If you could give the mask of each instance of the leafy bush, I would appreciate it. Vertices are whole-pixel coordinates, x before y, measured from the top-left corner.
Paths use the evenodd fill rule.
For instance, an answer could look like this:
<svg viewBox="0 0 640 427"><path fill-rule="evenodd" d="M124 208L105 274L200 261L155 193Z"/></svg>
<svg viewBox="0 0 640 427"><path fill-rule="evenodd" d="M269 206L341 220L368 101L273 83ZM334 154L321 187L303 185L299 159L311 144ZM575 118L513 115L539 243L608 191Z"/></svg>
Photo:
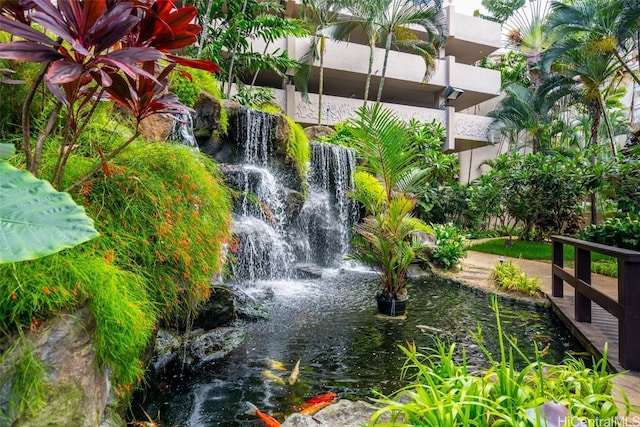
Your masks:
<svg viewBox="0 0 640 427"><path fill-rule="evenodd" d="M390 425L447 427L470 426L516 426L557 425L545 420L536 421L530 414L547 402L555 402L564 407L569 418L575 420L598 420L612 423L619 412L612 394L613 386L612 380L622 374L618 373L609 374L607 370L606 349L604 357L587 367L584 361L570 357L560 364L548 364L543 362L545 350L536 350L533 359L528 358L518 347L516 342L502 331L496 296L491 299L496 316L497 335L500 351L498 356L492 355L484 345L481 329L473 336L490 363L488 370L472 371L463 352L460 360L456 360L455 344L449 345L438 338L434 337L435 346L426 353L420 352L414 343L401 348L407 358L402 373L403 378L411 377L413 383L386 397L382 396L377 401L385 406L375 413L370 422L370 426ZM632 409L622 390L618 390L621 394L625 406L622 415L628 415ZM526 364L522 371L516 368L515 359L519 356ZM384 414L390 415L390 423L378 423Z"/></svg>
<svg viewBox="0 0 640 427"><path fill-rule="evenodd" d="M492 270L492 275L498 288L509 291L513 291L526 294L533 296L541 292L540 291L538 278L529 278L523 270L511 261L504 261L506 262L501 262Z"/></svg>
<svg viewBox="0 0 640 427"><path fill-rule="evenodd" d="M457 227L450 223L445 224L437 224L433 226L435 232L437 248L433 252L432 258L446 269L454 268L460 268L459 261L467 255L466 239Z"/></svg>
<svg viewBox="0 0 640 427"><path fill-rule="evenodd" d="M582 230L577 236L578 238L589 241L606 245L640 251L640 219L633 219L629 216L622 218L611 218L606 220L602 223L597 225L591 225Z"/></svg>

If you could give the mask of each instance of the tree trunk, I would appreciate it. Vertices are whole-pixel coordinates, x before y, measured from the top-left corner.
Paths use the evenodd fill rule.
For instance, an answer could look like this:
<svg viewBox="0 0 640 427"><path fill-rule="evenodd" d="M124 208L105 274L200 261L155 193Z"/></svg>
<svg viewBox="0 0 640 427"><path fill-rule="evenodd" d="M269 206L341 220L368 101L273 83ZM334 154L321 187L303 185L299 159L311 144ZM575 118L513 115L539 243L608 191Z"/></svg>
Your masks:
<svg viewBox="0 0 640 427"><path fill-rule="evenodd" d="M372 70L374 58L375 48L375 39L371 38L369 41L370 53L369 58L368 71L365 86L363 107L366 107L368 99L372 74Z"/></svg>
<svg viewBox="0 0 640 427"><path fill-rule="evenodd" d="M591 158L591 162L594 167L597 165L597 158L598 136L601 117L601 103L597 100L592 101L589 109L591 116L591 141L590 143L592 151ZM593 225L597 224L597 200L596 191L595 189L590 193L591 213L590 218Z"/></svg>
<svg viewBox="0 0 640 427"><path fill-rule="evenodd" d="M322 113L322 102L323 86L324 68L323 63L324 65L325 42L325 38L323 35L320 40L320 59L319 82L319 88L318 93L319 91L318 104L318 125L321 125Z"/></svg>
<svg viewBox="0 0 640 427"><path fill-rule="evenodd" d="M392 38L392 32L390 31L387 35L385 46L385 54L383 64L382 72L377 97L377 103L381 101L382 94L384 83L386 72L388 57L390 51Z"/></svg>

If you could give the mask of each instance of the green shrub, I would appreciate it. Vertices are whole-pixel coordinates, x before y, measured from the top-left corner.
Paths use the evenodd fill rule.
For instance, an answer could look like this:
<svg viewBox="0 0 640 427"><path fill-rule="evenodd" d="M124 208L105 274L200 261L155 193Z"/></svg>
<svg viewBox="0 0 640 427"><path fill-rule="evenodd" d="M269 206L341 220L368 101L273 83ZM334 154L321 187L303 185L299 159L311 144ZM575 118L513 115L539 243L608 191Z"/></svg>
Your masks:
<svg viewBox="0 0 640 427"><path fill-rule="evenodd" d="M581 231L577 236L578 238L592 242L623 248L640 251L640 219L633 219L629 216L622 218L611 218L606 220L602 223L597 225L591 225Z"/></svg>
<svg viewBox="0 0 640 427"><path fill-rule="evenodd" d="M500 262L492 271L492 276L494 279L497 287L504 290L527 294L533 296L540 293L540 290L538 278L529 278L523 270L511 261Z"/></svg>
<svg viewBox="0 0 640 427"><path fill-rule="evenodd" d="M437 224L433 225L435 232L437 248L433 252L432 258L440 265L447 269L454 268L460 268L459 261L466 256L467 252L466 243L466 239L459 229L449 222L448 224Z"/></svg>

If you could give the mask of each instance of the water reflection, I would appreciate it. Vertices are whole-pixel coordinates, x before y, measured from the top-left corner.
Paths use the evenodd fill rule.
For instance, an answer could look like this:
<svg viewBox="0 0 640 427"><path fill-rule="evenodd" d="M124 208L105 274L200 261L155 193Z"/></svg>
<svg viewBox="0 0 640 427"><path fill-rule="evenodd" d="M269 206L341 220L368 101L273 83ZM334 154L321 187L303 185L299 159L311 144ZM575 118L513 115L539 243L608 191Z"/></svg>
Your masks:
<svg viewBox="0 0 640 427"><path fill-rule="evenodd" d="M436 280L410 283L409 313L406 320L389 320L378 317L373 295L378 285L377 276L360 272L344 271L313 280L263 281L240 284L249 293L264 294L264 288L270 288L275 296L267 302L270 312L270 320L246 324L247 341L226 359L209 365L192 374L187 370L169 369L150 379L150 386L132 407L135 413L142 407L163 426L257 426L262 424L244 413L244 401L251 401L261 409L282 420L295 404L314 395L334 391L342 398L359 399L369 397L373 389L388 393L401 387L400 370L405 359L397 346L413 340L420 347L430 346L434 335L464 347L472 365L485 365L486 361L469 333L480 325L487 345L494 354L499 354L495 337L494 313L490 310L490 296ZM504 304L500 304L505 333L515 336L526 351L531 353L534 341L541 348L549 345L547 361L559 361L567 351L583 351L578 343L549 311ZM266 377L263 372L270 369L269 359L280 361L291 371L297 360L301 360L299 380L293 385L281 384ZM290 373L275 370L271 372L286 380ZM136 413L136 419L144 419L144 414Z"/></svg>

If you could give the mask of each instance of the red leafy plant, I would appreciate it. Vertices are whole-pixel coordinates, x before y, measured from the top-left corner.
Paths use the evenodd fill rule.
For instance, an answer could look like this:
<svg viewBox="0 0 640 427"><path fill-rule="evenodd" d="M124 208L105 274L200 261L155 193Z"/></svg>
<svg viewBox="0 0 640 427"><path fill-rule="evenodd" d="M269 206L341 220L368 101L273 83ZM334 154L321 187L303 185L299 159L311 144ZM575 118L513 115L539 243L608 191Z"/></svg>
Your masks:
<svg viewBox="0 0 640 427"><path fill-rule="evenodd" d="M176 8L173 0L60 0L54 3L48 0L3 0L0 12L0 28L12 35L12 41L0 44L0 58L11 60L43 63L32 82L22 110L22 145L25 155L27 169L37 177L44 143L53 132L60 130L62 145L58 152L58 159L50 180L59 189L61 185L65 167L70 154L99 103L104 100L112 100L131 113L136 123L136 131L132 137L108 154L100 154L99 163L73 186L79 185L101 169L116 155L138 137L140 121L154 114L170 114L185 111L184 107L173 94L166 93L167 78L177 64L214 72L220 68L211 61L185 58L171 54L172 50L181 49L194 43L201 27L193 23L197 10L191 6ZM31 126L31 104L42 83L55 98L55 105L33 143Z"/></svg>

